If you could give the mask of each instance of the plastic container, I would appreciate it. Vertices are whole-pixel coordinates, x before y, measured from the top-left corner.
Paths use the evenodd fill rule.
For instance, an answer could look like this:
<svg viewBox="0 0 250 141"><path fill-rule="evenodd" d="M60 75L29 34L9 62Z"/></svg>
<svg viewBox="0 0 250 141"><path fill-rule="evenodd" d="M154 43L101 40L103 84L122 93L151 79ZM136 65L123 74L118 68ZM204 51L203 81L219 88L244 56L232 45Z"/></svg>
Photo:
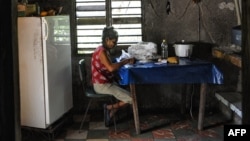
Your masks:
<svg viewBox="0 0 250 141"><path fill-rule="evenodd" d="M231 43L236 45L241 46L242 42L242 35L241 26L236 26L232 28L232 30Z"/></svg>

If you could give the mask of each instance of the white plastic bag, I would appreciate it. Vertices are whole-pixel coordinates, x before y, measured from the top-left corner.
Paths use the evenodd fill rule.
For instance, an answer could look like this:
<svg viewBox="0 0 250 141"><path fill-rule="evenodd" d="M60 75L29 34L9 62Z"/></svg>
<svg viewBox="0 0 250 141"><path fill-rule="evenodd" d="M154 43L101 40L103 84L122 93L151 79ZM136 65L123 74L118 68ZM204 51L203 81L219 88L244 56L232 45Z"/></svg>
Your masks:
<svg viewBox="0 0 250 141"><path fill-rule="evenodd" d="M140 42L134 45L130 45L132 46L128 47L128 52L130 55L131 56L138 60L148 60L154 58L157 54L157 45L155 43L151 42Z"/></svg>
<svg viewBox="0 0 250 141"><path fill-rule="evenodd" d="M128 53L124 50L122 50L122 53L120 57L118 59L117 57L117 62L120 62L121 60L131 58L130 54Z"/></svg>

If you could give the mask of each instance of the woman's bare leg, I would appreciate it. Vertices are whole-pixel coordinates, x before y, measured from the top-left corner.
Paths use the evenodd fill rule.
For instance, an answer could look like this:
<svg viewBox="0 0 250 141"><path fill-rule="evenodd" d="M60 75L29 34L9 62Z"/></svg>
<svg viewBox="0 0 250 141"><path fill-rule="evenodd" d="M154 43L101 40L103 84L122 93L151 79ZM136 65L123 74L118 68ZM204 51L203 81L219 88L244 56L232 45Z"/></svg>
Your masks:
<svg viewBox="0 0 250 141"><path fill-rule="evenodd" d="M123 108L129 105L128 103L125 103L121 101L119 102L118 102L114 104L107 105L107 109L111 111L110 113L110 117L111 117L121 108Z"/></svg>

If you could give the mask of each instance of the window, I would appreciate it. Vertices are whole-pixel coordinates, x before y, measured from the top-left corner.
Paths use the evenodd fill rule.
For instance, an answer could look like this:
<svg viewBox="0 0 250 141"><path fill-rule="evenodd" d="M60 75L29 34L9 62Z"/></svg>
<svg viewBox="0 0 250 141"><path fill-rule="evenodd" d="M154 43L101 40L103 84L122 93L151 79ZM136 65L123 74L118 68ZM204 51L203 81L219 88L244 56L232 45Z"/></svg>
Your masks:
<svg viewBox="0 0 250 141"><path fill-rule="evenodd" d="M141 0L76 0L76 22L77 50L78 54L88 54L92 53L97 46L101 44L101 39L102 31L105 26L111 25L119 32L118 46L127 46L138 43L138 42L142 41L142 37L141 14Z"/></svg>

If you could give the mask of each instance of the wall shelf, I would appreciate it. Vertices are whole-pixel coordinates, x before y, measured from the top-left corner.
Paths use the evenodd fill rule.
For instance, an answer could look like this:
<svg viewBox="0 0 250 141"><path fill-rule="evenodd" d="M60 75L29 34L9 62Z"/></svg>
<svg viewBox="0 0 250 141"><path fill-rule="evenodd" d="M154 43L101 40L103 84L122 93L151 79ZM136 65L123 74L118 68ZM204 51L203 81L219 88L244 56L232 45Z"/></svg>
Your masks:
<svg viewBox="0 0 250 141"><path fill-rule="evenodd" d="M241 55L238 54L240 53L235 53L234 51L226 49L218 48L217 47L212 49L212 53L213 57L214 57L225 60L226 61L228 61L233 64L240 68L242 68Z"/></svg>

